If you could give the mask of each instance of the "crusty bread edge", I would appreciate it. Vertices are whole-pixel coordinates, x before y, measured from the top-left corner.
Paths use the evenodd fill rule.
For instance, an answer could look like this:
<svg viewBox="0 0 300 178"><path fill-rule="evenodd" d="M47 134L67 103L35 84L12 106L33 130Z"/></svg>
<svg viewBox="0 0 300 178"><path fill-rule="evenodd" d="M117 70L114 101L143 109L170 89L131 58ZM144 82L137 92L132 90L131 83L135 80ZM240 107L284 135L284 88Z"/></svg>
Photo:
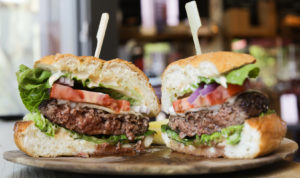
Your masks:
<svg viewBox="0 0 300 178"><path fill-rule="evenodd" d="M252 56L247 54L241 53L232 52L224 51L221 51L217 52L212 52L199 55L197 55L182 59L176 61L168 65L166 69L164 71L161 78L165 78L165 74L168 70L170 68L174 66L177 66L184 67L188 65L191 65L196 68L198 67L200 63L206 61L210 62L215 65L219 73L220 74L225 73L229 71L240 67L247 64L255 63L256 59Z"/></svg>
<svg viewBox="0 0 300 178"><path fill-rule="evenodd" d="M269 114L262 117L251 118L251 119L245 121L251 126L251 127L256 129L260 134L261 138L260 139L259 150L260 150L257 156L262 156L270 153L274 150L278 148L283 138L285 137L287 129L286 123L276 114Z"/></svg>
<svg viewBox="0 0 300 178"><path fill-rule="evenodd" d="M23 132L32 124L34 124L34 122L32 121L17 121L14 125L14 140L17 147L22 151L28 155L34 157L36 157L36 155L32 154L31 153L27 151L27 149L23 147L23 144L21 144L20 135Z"/></svg>
<svg viewBox="0 0 300 178"><path fill-rule="evenodd" d="M260 140L259 147L259 151L250 156L235 156L233 157L226 154L222 147L212 147L212 150L205 148L197 147L192 146L184 146L183 144L171 139L164 133L163 133L162 137L166 144L166 146L170 148L175 151L181 152L198 156L213 157L220 157L221 154L215 155L210 151L216 151L223 153L222 157L231 158L254 158L268 154L272 152L278 148L286 133L286 124L280 117L275 114L271 114L260 117L251 118L245 121L251 128L256 130L260 135Z"/></svg>
<svg viewBox="0 0 300 178"><path fill-rule="evenodd" d="M56 53L58 54L54 55L45 56L42 58L38 60L34 63L34 68L37 68L38 65L41 64L51 65L55 63L61 59L67 57L71 57L76 59L82 63L87 60L90 61L94 60L100 62L106 62L106 61L96 57L90 56L76 56L72 54L64 54Z"/></svg>

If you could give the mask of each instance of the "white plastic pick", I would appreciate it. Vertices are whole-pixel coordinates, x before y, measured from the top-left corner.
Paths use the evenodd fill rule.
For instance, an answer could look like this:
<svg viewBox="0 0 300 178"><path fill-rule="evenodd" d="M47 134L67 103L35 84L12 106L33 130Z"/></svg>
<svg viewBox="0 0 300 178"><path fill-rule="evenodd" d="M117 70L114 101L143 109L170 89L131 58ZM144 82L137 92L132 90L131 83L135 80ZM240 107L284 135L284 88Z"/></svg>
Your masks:
<svg viewBox="0 0 300 178"><path fill-rule="evenodd" d="M97 46L95 51L95 55L93 56L98 57L100 56L100 54L101 50L103 42L103 41L105 34L109 18L109 14L107 13L102 13L101 19L100 22L98 29L97 36L96 35L97 41Z"/></svg>
<svg viewBox="0 0 300 178"><path fill-rule="evenodd" d="M191 32L193 37L194 45L195 45L196 53L197 55L201 54L201 50L199 41L198 36L198 30L201 26L202 25L201 22L198 10L197 5L195 1L191 1L191 2L186 3L185 8L186 10L189 23Z"/></svg>

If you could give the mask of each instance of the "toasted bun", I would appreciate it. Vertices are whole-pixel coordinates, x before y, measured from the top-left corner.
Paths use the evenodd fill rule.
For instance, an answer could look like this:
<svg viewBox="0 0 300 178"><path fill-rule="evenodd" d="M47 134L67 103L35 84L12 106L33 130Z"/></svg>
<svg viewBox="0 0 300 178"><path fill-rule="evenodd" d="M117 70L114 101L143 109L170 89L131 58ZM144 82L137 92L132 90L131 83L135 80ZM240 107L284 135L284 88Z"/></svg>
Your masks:
<svg viewBox="0 0 300 178"><path fill-rule="evenodd" d="M166 133L163 133L163 138L167 146L176 151L199 156L212 157L240 158L254 158L265 155L273 151L278 148L280 144L286 133L286 123L279 117L275 114L272 114L261 117L258 117L249 119L245 121L243 130L241 134L241 138L240 142L236 145L228 145L225 141L213 147L207 147L186 146L169 138Z"/></svg>
<svg viewBox="0 0 300 178"><path fill-rule="evenodd" d="M14 130L14 139L17 146L20 150L24 152L28 155L35 157L46 157L69 156L85 156L102 155L118 153L135 152L137 145L132 145L128 144L124 145L120 145L120 147L106 144L97 144L83 140L79 139L73 139L70 135L65 129L61 128L59 129L54 137L50 137L41 132L35 125L33 121L19 121L15 123ZM143 147L149 147L153 140L153 136L147 136L143 141L141 145Z"/></svg>
<svg viewBox="0 0 300 178"><path fill-rule="evenodd" d="M197 83L199 79L197 78L200 76L208 77L212 77L220 75L229 71L240 67L247 64L253 63L256 61L255 58L249 55L245 54L230 52L213 52L200 55L194 56L184 59L179 60L172 63L166 68L162 76L162 110L169 114L169 109L172 105L172 99L187 87Z"/></svg>
<svg viewBox="0 0 300 178"><path fill-rule="evenodd" d="M131 63L124 60L118 59L107 61L102 60L98 58L89 56L80 56L78 57L71 54L57 54L55 55L47 56L35 62L34 67L43 69L50 70L53 74L59 72L71 72L73 77L77 77L79 79L89 79L90 81L88 84L89 87L98 87L100 84L108 88L114 89L131 97L139 101L138 105L142 105L147 106L150 110L150 116L156 116L160 111L160 107L158 98L157 98L153 89L149 82L149 80L143 72Z"/></svg>

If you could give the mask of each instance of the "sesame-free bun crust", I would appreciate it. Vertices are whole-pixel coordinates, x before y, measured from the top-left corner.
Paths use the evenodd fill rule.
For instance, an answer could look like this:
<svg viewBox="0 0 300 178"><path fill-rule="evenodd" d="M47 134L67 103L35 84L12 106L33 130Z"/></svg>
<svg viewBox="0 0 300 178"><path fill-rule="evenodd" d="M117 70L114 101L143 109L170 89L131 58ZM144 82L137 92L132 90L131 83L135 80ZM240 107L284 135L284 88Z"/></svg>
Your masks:
<svg viewBox="0 0 300 178"><path fill-rule="evenodd" d="M107 155L132 152L135 152L138 145L131 144L123 147L123 145L117 146L105 144L98 144L79 139L75 139L71 137L69 132L62 128L59 128L56 132L55 136L53 137L48 136L41 132L35 125L33 121L19 121L15 123L14 130L14 139L16 144L19 149L28 155L34 157L47 157L70 156L83 156L85 157L90 156ZM153 139L153 136L147 136L142 142L141 147L149 147Z"/></svg>
<svg viewBox="0 0 300 178"><path fill-rule="evenodd" d="M160 106L159 101L148 79L144 73L133 64L124 60L120 59L115 59L108 61L103 60L95 57L89 56L75 56L71 54L57 54L55 55L47 56L35 62L34 67L49 70L53 73L62 72L67 72L71 73L73 77L80 79L89 79L90 81L88 84L89 87L97 87L101 84L103 87L114 89L126 95L138 100L138 105L142 105L147 106L150 110L150 116L156 116L160 111Z"/></svg>
<svg viewBox="0 0 300 178"><path fill-rule="evenodd" d="M186 146L183 144L171 139L164 133L163 138L167 146L171 148L172 150L198 156L211 157L223 157L235 159L235 158L242 159L250 158L254 158L268 154L272 152L278 148L280 144L286 133L286 123L279 117L275 114L271 114L261 117L252 118L245 121L243 130L241 134L241 138L240 142L236 145L230 145L225 142L220 143L213 147L206 147Z"/></svg>
<svg viewBox="0 0 300 178"><path fill-rule="evenodd" d="M183 59L176 61L168 65L164 72L162 76L162 110L167 113L169 113L169 109L172 105L172 100L176 98L185 88L190 86L199 82L199 76L208 77L215 77L247 64L255 63L255 58L247 54L238 53L230 52L224 52L213 52L200 55L193 56Z"/></svg>
<svg viewBox="0 0 300 178"><path fill-rule="evenodd" d="M177 66L184 67L187 65L191 65L196 68L203 62L206 61L210 62L215 65L219 75L220 74L225 73L236 68L240 67L244 65L253 63L256 61L254 57L250 55L241 53L229 52L223 51L219 51L221 52L212 52L194 56L189 57L184 59L178 60L170 64L166 70L166 71L173 66Z"/></svg>

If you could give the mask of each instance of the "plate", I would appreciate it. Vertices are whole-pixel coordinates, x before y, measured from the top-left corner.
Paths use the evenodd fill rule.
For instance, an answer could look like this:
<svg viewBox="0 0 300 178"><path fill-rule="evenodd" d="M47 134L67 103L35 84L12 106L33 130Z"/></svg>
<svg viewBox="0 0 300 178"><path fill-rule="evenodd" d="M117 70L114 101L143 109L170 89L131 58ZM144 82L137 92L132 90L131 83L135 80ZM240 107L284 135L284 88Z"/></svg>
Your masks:
<svg viewBox="0 0 300 178"><path fill-rule="evenodd" d="M209 159L170 151L172 150L163 146L153 146L144 153L129 155L120 155L97 157L84 158L76 157L39 158L34 158L27 155L20 151L9 151L4 153L3 158L12 162L34 167L71 172L87 173L110 174L135 175L162 175L197 174L213 173L230 172L254 168L273 163L290 157L297 151L298 147L297 143L291 140L285 138L278 149L271 154L254 159L231 159L219 158Z"/></svg>

